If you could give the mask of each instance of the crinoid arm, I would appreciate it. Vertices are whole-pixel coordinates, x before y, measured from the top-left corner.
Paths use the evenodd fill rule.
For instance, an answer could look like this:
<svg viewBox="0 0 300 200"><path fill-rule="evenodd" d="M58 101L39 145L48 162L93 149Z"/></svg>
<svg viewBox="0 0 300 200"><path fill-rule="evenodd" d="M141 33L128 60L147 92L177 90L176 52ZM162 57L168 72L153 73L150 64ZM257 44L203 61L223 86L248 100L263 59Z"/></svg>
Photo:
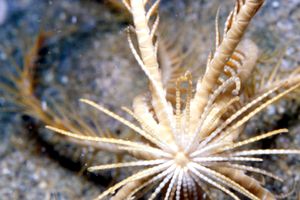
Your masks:
<svg viewBox="0 0 300 200"><path fill-rule="evenodd" d="M157 52L155 46L158 45L153 43L153 36L155 31L158 24L154 23L150 30L149 25L149 16L152 16L157 8L158 0L153 4L147 12L145 10L145 4L149 1L132 0L129 4L133 16L134 26L134 30L136 34L138 43L138 47L140 54L140 56L137 51L129 37L129 41L130 47L135 57L142 69L148 77L151 84L150 88L152 92L152 104L155 111L157 117L161 125L165 127L164 133L170 141L174 140L174 133L175 127L173 118L174 118L171 105L167 102L166 97L166 91L163 87L161 76L157 59Z"/></svg>
<svg viewBox="0 0 300 200"><path fill-rule="evenodd" d="M245 1L237 1L237 3L234 11L235 17L229 18L225 26L226 30L225 34L220 44L217 48L206 68L206 71L202 79L198 81L197 86L196 93L194 98L192 102L192 109L198 111L198 115L196 112L193 121L196 121L197 119L203 111L205 107L209 97L217 83L218 78L223 71L227 61L229 60L240 41L248 26L251 20L257 11L261 6L265 0L247 0Z"/></svg>

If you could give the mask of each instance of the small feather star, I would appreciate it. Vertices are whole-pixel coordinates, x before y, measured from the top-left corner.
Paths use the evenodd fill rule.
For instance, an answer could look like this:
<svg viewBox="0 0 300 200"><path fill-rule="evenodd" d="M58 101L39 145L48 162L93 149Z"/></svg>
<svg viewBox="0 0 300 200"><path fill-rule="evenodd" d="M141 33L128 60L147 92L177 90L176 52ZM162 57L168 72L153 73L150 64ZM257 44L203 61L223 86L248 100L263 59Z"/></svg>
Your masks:
<svg viewBox="0 0 300 200"><path fill-rule="evenodd" d="M287 129L274 130L245 140L239 140L246 122L256 114L268 106L300 86L300 75L294 76L257 93L251 98L246 97L244 89L255 65L258 50L255 44L249 40L242 40L243 35L252 18L262 5L263 0L237 0L234 10L228 15L222 39L219 32L216 19L216 49L208 58L206 70L202 78L198 79L195 91L193 89L191 73L187 72L183 75L179 76L174 84L174 95L167 93L167 89L162 80L162 73L163 67L159 64L157 56L159 46L156 32L159 22L158 10L159 0L152 4L146 0L124 0L123 2L133 17L134 27L128 28L128 39L130 48L138 63L149 79L150 85L149 89L151 95L138 95L133 102L133 110L122 108L131 115L140 125L134 124L101 106L87 99L81 99L81 101L97 109L127 126L143 137L144 141L134 141L122 139L86 136L77 134L49 126L47 128L59 133L76 139L108 146L126 152L134 157L136 161L102 165L90 167L89 171L103 170L130 167L141 167L140 171L119 182L102 193L95 199L103 199L111 196L111 199L134 199L143 194L150 200L162 196L166 199L201 199L205 196L210 199L211 188L216 188L236 200L242 195L252 200L275 199L276 195L264 188L260 182L246 173L250 172L269 177L280 182L284 182L281 178L261 168L252 167L250 163L263 162L262 155L300 154L300 150L292 149L264 149L240 150L241 147L272 136L288 132ZM131 32L136 34L137 41L132 43Z"/></svg>

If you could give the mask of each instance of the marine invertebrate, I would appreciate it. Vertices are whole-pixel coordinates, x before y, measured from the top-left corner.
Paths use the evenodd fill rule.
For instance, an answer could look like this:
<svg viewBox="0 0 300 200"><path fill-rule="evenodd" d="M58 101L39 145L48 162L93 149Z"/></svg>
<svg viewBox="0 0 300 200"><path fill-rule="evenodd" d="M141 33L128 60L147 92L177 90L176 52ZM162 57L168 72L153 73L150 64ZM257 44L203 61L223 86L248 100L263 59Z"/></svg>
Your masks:
<svg viewBox="0 0 300 200"><path fill-rule="evenodd" d="M113 199L131 199L138 193L153 188L150 194L149 199L153 199L160 193L167 199L184 199L197 198L205 192L209 194L209 187L212 186L222 191L234 199L240 199L236 192L252 199L275 199L275 195L262 186L260 182L245 172L251 172L270 177L281 182L281 178L260 168L253 167L248 163L264 161L258 156L277 154L300 154L300 150L294 149L262 149L240 150L239 148L254 142L282 133L286 133L288 129L281 129L267 132L246 140L239 140L239 136L243 133L243 127L248 120L263 109L294 90L300 86L300 75L294 75L292 79L284 79L247 97L244 91L247 80L251 75L257 58L257 46L248 40L242 40L243 35L252 18L264 2L261 0L237 0L235 7L228 17L225 26L223 38L219 33L218 22L216 28L216 51L209 56L204 76L198 79L196 91L192 90L192 78L191 73L187 72L182 76L178 77L175 84L175 96L173 100L167 100L166 86L163 81L157 57L159 42L155 34L158 27L159 19L157 12L159 0L152 4L148 1L134 0L123 0L125 5L133 16L134 27L128 28L128 39L131 50L138 63L149 79L150 85L150 95L138 95L133 102L133 110L122 108L137 120L140 126L134 124L103 107L87 99L80 99L84 103L88 104L132 129L145 140L135 142L123 139L109 138L81 135L64 130L56 127L48 126L49 129L70 137L93 144L109 145L113 148L127 152L138 160L137 161L117 163L90 167L90 171L128 167L140 167L144 168L101 193L96 199L102 199L118 190ZM135 45L131 38L130 31L135 32L137 40ZM151 18L154 18L153 23L149 23ZM244 161L248 164L239 164ZM147 11L144 7L150 7Z"/></svg>

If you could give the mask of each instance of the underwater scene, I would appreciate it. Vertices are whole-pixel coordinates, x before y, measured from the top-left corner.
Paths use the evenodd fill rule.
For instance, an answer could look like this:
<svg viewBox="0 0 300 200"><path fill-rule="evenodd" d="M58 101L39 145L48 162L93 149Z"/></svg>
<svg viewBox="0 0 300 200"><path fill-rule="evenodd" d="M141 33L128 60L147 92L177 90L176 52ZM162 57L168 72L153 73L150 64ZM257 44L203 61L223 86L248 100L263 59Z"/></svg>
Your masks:
<svg viewBox="0 0 300 200"><path fill-rule="evenodd" d="M262 200L284 199L291 200L300 200L300 0L0 0L0 200L74 200L105 199L122 200L145 199L184 200L188 199L215 200L241 199Z"/></svg>

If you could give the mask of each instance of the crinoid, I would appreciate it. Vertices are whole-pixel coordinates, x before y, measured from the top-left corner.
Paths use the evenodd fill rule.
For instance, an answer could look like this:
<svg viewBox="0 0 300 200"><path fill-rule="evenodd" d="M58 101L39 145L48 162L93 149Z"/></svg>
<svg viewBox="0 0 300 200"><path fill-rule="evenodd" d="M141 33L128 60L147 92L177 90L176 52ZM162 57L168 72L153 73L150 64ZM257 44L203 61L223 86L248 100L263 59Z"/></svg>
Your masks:
<svg viewBox="0 0 300 200"><path fill-rule="evenodd" d="M245 172L249 172L270 177L281 182L281 178L265 170L251 166L250 163L263 161L260 155L300 154L300 150L292 149L261 149L241 150L240 147L282 133L286 133L288 129L280 129L261 134L252 138L244 140L239 139L245 124L249 119L269 105L300 86L300 76L296 74L289 78L270 85L250 96L244 92L247 80L251 76L257 57L257 47L249 40L241 40L244 33L250 21L263 3L263 0L237 0L235 7L228 17L226 22L223 37L219 33L218 23L216 23L216 50L209 56L204 76L198 80L196 89L193 93L191 73L187 72L182 76L178 77L174 85L173 96L167 93L166 85L164 85L160 71L161 66L157 58L157 52L159 48L158 39L155 34L159 23L157 11L159 4L159 0L152 4L146 0L123 0L124 4L133 16L134 26L128 29L128 39L131 50L138 63L147 76L150 82L150 95L141 95L136 97L133 102L133 112L127 108L123 108L139 122L140 126L134 124L89 100L81 99L84 103L88 104L129 127L144 138L140 141L133 141L122 139L108 138L80 135L53 127L48 126L49 129L70 137L87 142L103 145L109 145L113 148L126 152L134 157L136 161L95 166L88 169L92 171L129 167L141 167L142 169L111 187L96 198L102 199L117 192L111 199L131 199L139 195L146 195L149 199L153 199L160 195L167 199L201 199L206 192L209 196L210 187L216 188L222 191L234 199L240 199L238 195L243 195L250 199L256 200L263 199L275 199L276 195L264 188L260 182ZM137 42L132 42L130 32L135 32ZM149 8L147 12L145 8Z"/></svg>

